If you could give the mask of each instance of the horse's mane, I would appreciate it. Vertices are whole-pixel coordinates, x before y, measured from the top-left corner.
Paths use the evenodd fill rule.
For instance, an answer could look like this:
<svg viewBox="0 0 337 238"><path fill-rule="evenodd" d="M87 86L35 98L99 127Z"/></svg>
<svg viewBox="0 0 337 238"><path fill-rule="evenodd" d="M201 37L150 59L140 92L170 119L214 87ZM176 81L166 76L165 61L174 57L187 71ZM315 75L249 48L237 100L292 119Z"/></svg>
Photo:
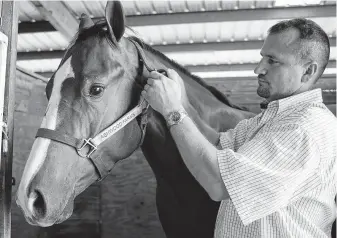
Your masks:
<svg viewBox="0 0 337 238"><path fill-rule="evenodd" d="M192 78L195 81L212 93L218 100L227 105L231 107L236 109L248 111L247 108L239 106L234 104L221 92L214 87L206 83L204 80L197 76L192 74L191 72L181 65L173 60L170 59L160 51L156 50L137 37L135 36L130 36L125 38L136 41L144 49L150 52L163 60L168 62L180 71ZM106 36L108 30L104 29L106 26L106 21L99 21L93 26L87 29L85 29L78 33L74 41L81 41L85 39L90 36L96 35L101 36ZM127 28L134 32L132 28L128 27ZM114 42L109 42L112 43Z"/></svg>
<svg viewBox="0 0 337 238"><path fill-rule="evenodd" d="M233 108L234 108L247 111L247 109L243 107L234 104L221 92L214 87L208 84L201 78L191 73L191 72L181 65L173 60L168 58L166 55L161 52L157 50L156 50L137 37L133 36L129 36L131 37L127 37L127 38L135 41L144 49L151 52L151 53L165 61L167 61L180 71L192 78L195 81L208 90L220 101Z"/></svg>

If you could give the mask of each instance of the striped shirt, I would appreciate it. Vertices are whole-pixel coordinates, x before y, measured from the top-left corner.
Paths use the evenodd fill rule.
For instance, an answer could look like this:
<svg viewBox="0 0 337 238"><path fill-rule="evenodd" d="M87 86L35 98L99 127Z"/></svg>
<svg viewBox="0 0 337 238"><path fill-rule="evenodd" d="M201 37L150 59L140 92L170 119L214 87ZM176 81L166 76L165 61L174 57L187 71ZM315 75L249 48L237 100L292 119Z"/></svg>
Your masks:
<svg viewBox="0 0 337 238"><path fill-rule="evenodd" d="M218 238L228 237L232 238L283 237L303 237L307 238L330 237L332 224L336 217L336 206L334 200L336 193L337 166L336 162L337 150L337 119L322 102L321 88L313 90L269 103L268 108L254 118L241 121L235 128L221 134L220 141L222 149L217 151L217 157L222 178L231 198L222 201L219 209L214 236Z"/></svg>

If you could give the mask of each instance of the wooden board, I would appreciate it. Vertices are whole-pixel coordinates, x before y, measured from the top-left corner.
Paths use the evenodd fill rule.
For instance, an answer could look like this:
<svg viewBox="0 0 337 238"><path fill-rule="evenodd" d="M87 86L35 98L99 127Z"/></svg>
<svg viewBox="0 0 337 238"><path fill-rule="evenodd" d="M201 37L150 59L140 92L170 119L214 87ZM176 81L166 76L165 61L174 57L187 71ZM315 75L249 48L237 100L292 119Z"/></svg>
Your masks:
<svg viewBox="0 0 337 238"><path fill-rule="evenodd" d="M155 196L156 182L152 171L146 161L141 151L137 150L133 155L118 165L106 179L102 183L102 238L118 237L119 238L137 238L141 237L152 238L164 238L165 236L160 223L158 219L155 200Z"/></svg>
<svg viewBox="0 0 337 238"><path fill-rule="evenodd" d="M15 100L15 80L16 62L18 27L18 9L16 1L0 1L1 5L1 18L0 31L8 37L7 54L6 62L1 62L1 64L6 65L5 80L4 95L0 95L4 100L3 108L1 110L2 116L2 122L6 123L7 127L7 131L6 135L8 138L6 152L3 146L0 157L0 192L1 196L0 203L0 237L5 238L9 238L11 234L11 193L13 153L14 108Z"/></svg>

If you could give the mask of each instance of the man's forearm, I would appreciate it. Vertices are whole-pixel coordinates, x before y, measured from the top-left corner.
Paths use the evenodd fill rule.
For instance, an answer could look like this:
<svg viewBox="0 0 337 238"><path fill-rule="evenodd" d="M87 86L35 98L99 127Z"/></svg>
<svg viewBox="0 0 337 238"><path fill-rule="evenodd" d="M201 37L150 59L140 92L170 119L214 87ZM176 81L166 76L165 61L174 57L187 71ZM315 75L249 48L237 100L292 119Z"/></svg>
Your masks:
<svg viewBox="0 0 337 238"><path fill-rule="evenodd" d="M217 148L206 139L199 130L194 123L189 117L186 117L178 124L171 127L170 131L182 157L187 167L195 178L208 193L213 200L219 201L228 198L229 196L221 177L216 154Z"/></svg>

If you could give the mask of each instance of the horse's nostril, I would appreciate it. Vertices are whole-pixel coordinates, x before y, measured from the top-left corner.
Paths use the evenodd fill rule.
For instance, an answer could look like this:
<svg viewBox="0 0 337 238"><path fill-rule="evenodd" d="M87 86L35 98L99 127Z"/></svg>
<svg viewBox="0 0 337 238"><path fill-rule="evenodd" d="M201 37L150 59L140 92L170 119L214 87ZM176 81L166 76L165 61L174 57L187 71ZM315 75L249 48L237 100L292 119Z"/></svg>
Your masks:
<svg viewBox="0 0 337 238"><path fill-rule="evenodd" d="M29 199L29 206L34 217L38 219L44 218L46 214L46 204L42 195L38 190L33 190L35 191L31 193Z"/></svg>

